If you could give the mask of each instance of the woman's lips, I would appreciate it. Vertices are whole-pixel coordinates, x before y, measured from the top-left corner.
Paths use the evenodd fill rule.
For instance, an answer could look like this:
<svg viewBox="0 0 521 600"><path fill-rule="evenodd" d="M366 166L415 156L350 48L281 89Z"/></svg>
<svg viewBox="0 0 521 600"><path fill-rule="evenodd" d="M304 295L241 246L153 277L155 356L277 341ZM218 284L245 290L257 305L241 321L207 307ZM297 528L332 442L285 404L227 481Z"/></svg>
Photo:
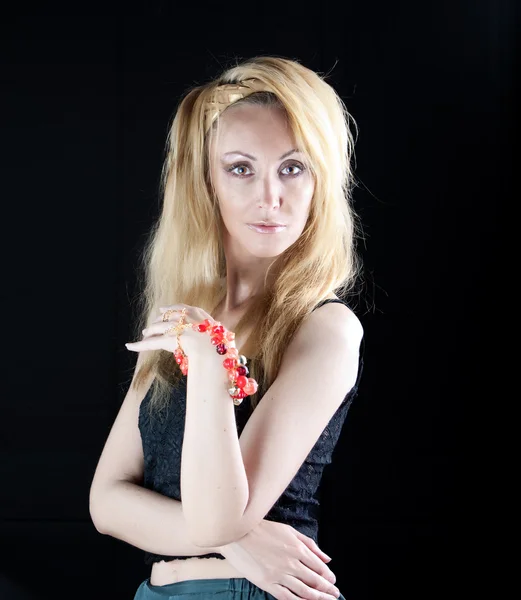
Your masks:
<svg viewBox="0 0 521 600"><path fill-rule="evenodd" d="M264 226L260 225L248 224L249 228L260 233L276 233L285 230L286 226Z"/></svg>

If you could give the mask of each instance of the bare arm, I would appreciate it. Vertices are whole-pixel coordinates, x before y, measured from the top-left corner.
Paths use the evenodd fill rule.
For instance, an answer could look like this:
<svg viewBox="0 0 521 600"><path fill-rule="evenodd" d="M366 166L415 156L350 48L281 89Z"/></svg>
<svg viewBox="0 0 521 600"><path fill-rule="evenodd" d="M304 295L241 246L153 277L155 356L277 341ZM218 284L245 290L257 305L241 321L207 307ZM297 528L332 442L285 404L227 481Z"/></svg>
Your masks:
<svg viewBox="0 0 521 600"><path fill-rule="evenodd" d="M282 575L288 571L288 561L305 572L294 571L299 597L312 597L303 595L301 580L313 585L314 589L323 591L329 588L333 575L324 563L325 557L316 544L291 528L263 520L268 528L262 537L263 530L255 537L243 536L250 545L244 552L238 543L208 545L204 547L196 546L190 538L181 503L159 493L142 487L144 472L144 456L138 425L139 407L151 383L150 379L138 389L130 388L113 425L99 461L90 490L89 505L91 518L96 528L100 533L117 538L145 551L166 556L199 556L212 553L219 553L226 557L230 563L263 589L273 594L277 600L285 600L271 580L259 576L266 547L276 553L287 547L289 552L284 561L280 562ZM309 577L309 568L321 576L312 582ZM269 574L271 556L268 552L268 563L264 571ZM265 536L268 532L278 534L273 536ZM283 540L282 547L279 540L281 535ZM320 596L325 600L336 600Z"/></svg>
<svg viewBox="0 0 521 600"><path fill-rule="evenodd" d="M205 342L206 351L199 351L190 361L187 383L186 418L181 461L181 486L184 511L192 539L200 547L212 547L228 544L245 536L260 523L289 485L327 425L356 381L359 361L359 350L363 329L357 317L340 304L330 304L306 318L286 349L279 372L246 424L240 436L237 431L234 408L223 380L222 358ZM327 381L327 394L323 393Z"/></svg>
<svg viewBox="0 0 521 600"><path fill-rule="evenodd" d="M233 537L248 502L248 484L238 436L234 406L226 388L226 374L222 366L222 357L215 353L215 349L210 344L206 353L202 353L190 358L190 368L187 379L186 414L181 463L181 487L184 511L192 539L201 547L211 547L235 541Z"/></svg>
<svg viewBox="0 0 521 600"><path fill-rule="evenodd" d="M216 547L196 547L189 537L180 502L128 481L119 481L97 497L103 504L103 511L98 511L96 526L101 533L115 537L146 551L167 556L198 556L215 552L220 553L251 582L271 594L278 600L286 600L287 589L273 583L273 571L275 563L281 576L291 573L291 590L300 598L315 598L319 600L337 600L340 594L334 585L335 576L325 563L328 558L312 540L290 527L263 519L253 537L247 535L239 541ZM105 515L106 528L101 522L101 514ZM247 545L240 546L246 539Z"/></svg>
<svg viewBox="0 0 521 600"><path fill-rule="evenodd" d="M142 487L144 472L144 458L141 438L138 426L140 404L152 382L154 375L150 375L146 381L139 387L130 386L110 432L97 466L91 486L89 501L90 516L98 532L117 538L145 551L168 556L196 556L219 551L212 548L196 546L190 538L182 510L181 502L170 498L159 493ZM136 371L142 359L138 357Z"/></svg>
<svg viewBox="0 0 521 600"><path fill-rule="evenodd" d="M100 533L117 538L145 551L168 556L197 556L220 551L219 547L198 547L191 541L183 514L181 502L140 486L129 481L119 481L111 484L97 499L100 507L95 525Z"/></svg>

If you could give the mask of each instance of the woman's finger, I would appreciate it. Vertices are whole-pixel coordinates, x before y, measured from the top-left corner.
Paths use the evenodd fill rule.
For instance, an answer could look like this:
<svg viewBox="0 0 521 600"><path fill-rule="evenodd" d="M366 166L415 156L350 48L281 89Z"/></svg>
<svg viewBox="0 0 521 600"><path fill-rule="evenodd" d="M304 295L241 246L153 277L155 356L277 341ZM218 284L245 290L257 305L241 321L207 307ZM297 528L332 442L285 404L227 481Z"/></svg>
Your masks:
<svg viewBox="0 0 521 600"><path fill-rule="evenodd" d="M304 551L300 557L300 561L307 574L312 575L308 572L308 568L318 580L309 583L317 589L331 593L331 591L336 581L336 576L317 553L314 548L319 549L315 542L308 537L308 543L304 542Z"/></svg>
<svg viewBox="0 0 521 600"><path fill-rule="evenodd" d="M318 556L325 562L329 562L333 559L329 556L324 552L323 552L313 539L303 534L297 530L295 530L295 534L299 539L301 541L313 552Z"/></svg>
<svg viewBox="0 0 521 600"><path fill-rule="evenodd" d="M312 585L308 585L298 578L287 574L279 583L274 585L282 586L286 593L290 595L291 598L311 600L337 600L340 594L330 594L322 588ZM284 594L283 598L287 598L286 594Z"/></svg>
<svg viewBox="0 0 521 600"><path fill-rule="evenodd" d="M215 322L215 319L203 309L198 307L194 307L186 304L179 303L168 306L158 308L162 314L169 310L173 310L179 313L175 315L178 319L184 307L188 313L186 314L191 313L198 322L202 322L203 320L208 319L212 322Z"/></svg>
<svg viewBox="0 0 521 600"><path fill-rule="evenodd" d="M169 336L157 335L155 336L151 336L139 341L126 343L125 345L128 350L139 352L148 350L152 350L163 349L169 351L174 351L170 347L172 343ZM176 339L174 335L174 340Z"/></svg>
<svg viewBox="0 0 521 600"><path fill-rule="evenodd" d="M322 596L331 596L335 599L339 597L340 592L335 585L336 577L326 564L313 552L305 544L300 554L296 569L286 573L284 579L280 581L283 585L293 590L296 594L302 598L313 598L313 592L320 591Z"/></svg>
<svg viewBox="0 0 521 600"><path fill-rule="evenodd" d="M176 311L173 313L169 314L168 319L165 321L164 318L164 313L163 313L152 321L152 323L162 322L166 322L177 321L180 319L181 315L181 311ZM187 315L185 313L185 319Z"/></svg>
<svg viewBox="0 0 521 600"><path fill-rule="evenodd" d="M136 351L163 349L169 351L173 351L173 347L177 344L174 330L165 336L166 332L176 326L178 322L170 321L162 321L162 317L160 320L150 323L146 328L142 330L143 339L135 342L130 342L125 344L127 350ZM185 318L184 323L186 325L193 324L192 319ZM182 333L186 334L191 331L191 327L186 327Z"/></svg>
<svg viewBox="0 0 521 600"><path fill-rule="evenodd" d="M335 595L335 589L336 577L327 565L314 553L307 549L306 553L300 557L300 572L292 574L294 576L305 582L309 586L324 592Z"/></svg>
<svg viewBox="0 0 521 600"><path fill-rule="evenodd" d="M160 349L162 347L158 343L154 343L155 338L150 338L150 339L138 341L139 342L133 342L125 343L125 347L129 350L139 352L143 351L156 349Z"/></svg>
<svg viewBox="0 0 521 600"><path fill-rule="evenodd" d="M161 307L159 308L160 312L164 313L168 310L173 310L180 311L184 308L189 308L189 306L184 304L178 303L179 304L175 304L168 306Z"/></svg>
<svg viewBox="0 0 521 600"><path fill-rule="evenodd" d="M169 321L159 321L151 324L141 332L145 336L161 335L165 333L169 329L175 326L176 323ZM191 322L185 318L184 324L188 324ZM170 335L175 335L172 331Z"/></svg>

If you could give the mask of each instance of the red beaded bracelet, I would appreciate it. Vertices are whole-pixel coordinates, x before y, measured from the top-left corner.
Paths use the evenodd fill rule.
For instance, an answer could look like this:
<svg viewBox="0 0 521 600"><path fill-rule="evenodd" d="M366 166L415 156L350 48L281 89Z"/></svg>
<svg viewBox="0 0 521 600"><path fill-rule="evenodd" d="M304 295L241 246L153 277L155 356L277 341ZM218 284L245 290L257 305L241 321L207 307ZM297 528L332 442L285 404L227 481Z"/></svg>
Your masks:
<svg viewBox="0 0 521 600"><path fill-rule="evenodd" d="M209 334L211 344L216 347L216 352L221 356L226 355L223 361L223 367L227 370L229 379L232 384L228 391L235 405L240 405L244 397L256 393L259 385L254 378L248 377L247 358L239 354L237 348L226 344L235 340L235 333L226 329L219 321L212 323L208 318L198 324L183 324L186 310L183 308L179 323L173 328L178 330L177 341L178 346L174 352L175 359L185 377L188 372L188 358L182 349L179 340L180 330L189 327L196 331Z"/></svg>

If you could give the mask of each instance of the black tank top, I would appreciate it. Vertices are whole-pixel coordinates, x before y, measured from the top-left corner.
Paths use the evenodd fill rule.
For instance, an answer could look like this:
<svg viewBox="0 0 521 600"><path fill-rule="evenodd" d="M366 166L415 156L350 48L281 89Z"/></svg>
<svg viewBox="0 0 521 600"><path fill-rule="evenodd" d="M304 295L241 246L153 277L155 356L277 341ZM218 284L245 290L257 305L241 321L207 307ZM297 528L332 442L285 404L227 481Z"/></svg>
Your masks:
<svg viewBox="0 0 521 600"><path fill-rule="evenodd" d="M363 368L364 339L362 338L359 357L359 366L356 383L346 396L315 444L297 473L265 518L272 521L286 523L318 542L319 501L317 497L324 467L332 461L332 455L340 435L349 407L357 394ZM173 390L167 418L162 420L150 417L147 405L149 401L150 389L140 404L139 419L139 428L142 440L144 456L144 487L172 498L181 501L180 480L181 452L184 432L186 393L186 378L183 378L178 386ZM243 402L235 408L238 435L240 436L245 425L251 414L249 402ZM162 560L187 559L192 556L167 556L144 552L144 562L149 565ZM322 300L313 310L331 302L341 303L349 307L346 302L336 298ZM208 553L197 557L225 559L221 553Z"/></svg>

